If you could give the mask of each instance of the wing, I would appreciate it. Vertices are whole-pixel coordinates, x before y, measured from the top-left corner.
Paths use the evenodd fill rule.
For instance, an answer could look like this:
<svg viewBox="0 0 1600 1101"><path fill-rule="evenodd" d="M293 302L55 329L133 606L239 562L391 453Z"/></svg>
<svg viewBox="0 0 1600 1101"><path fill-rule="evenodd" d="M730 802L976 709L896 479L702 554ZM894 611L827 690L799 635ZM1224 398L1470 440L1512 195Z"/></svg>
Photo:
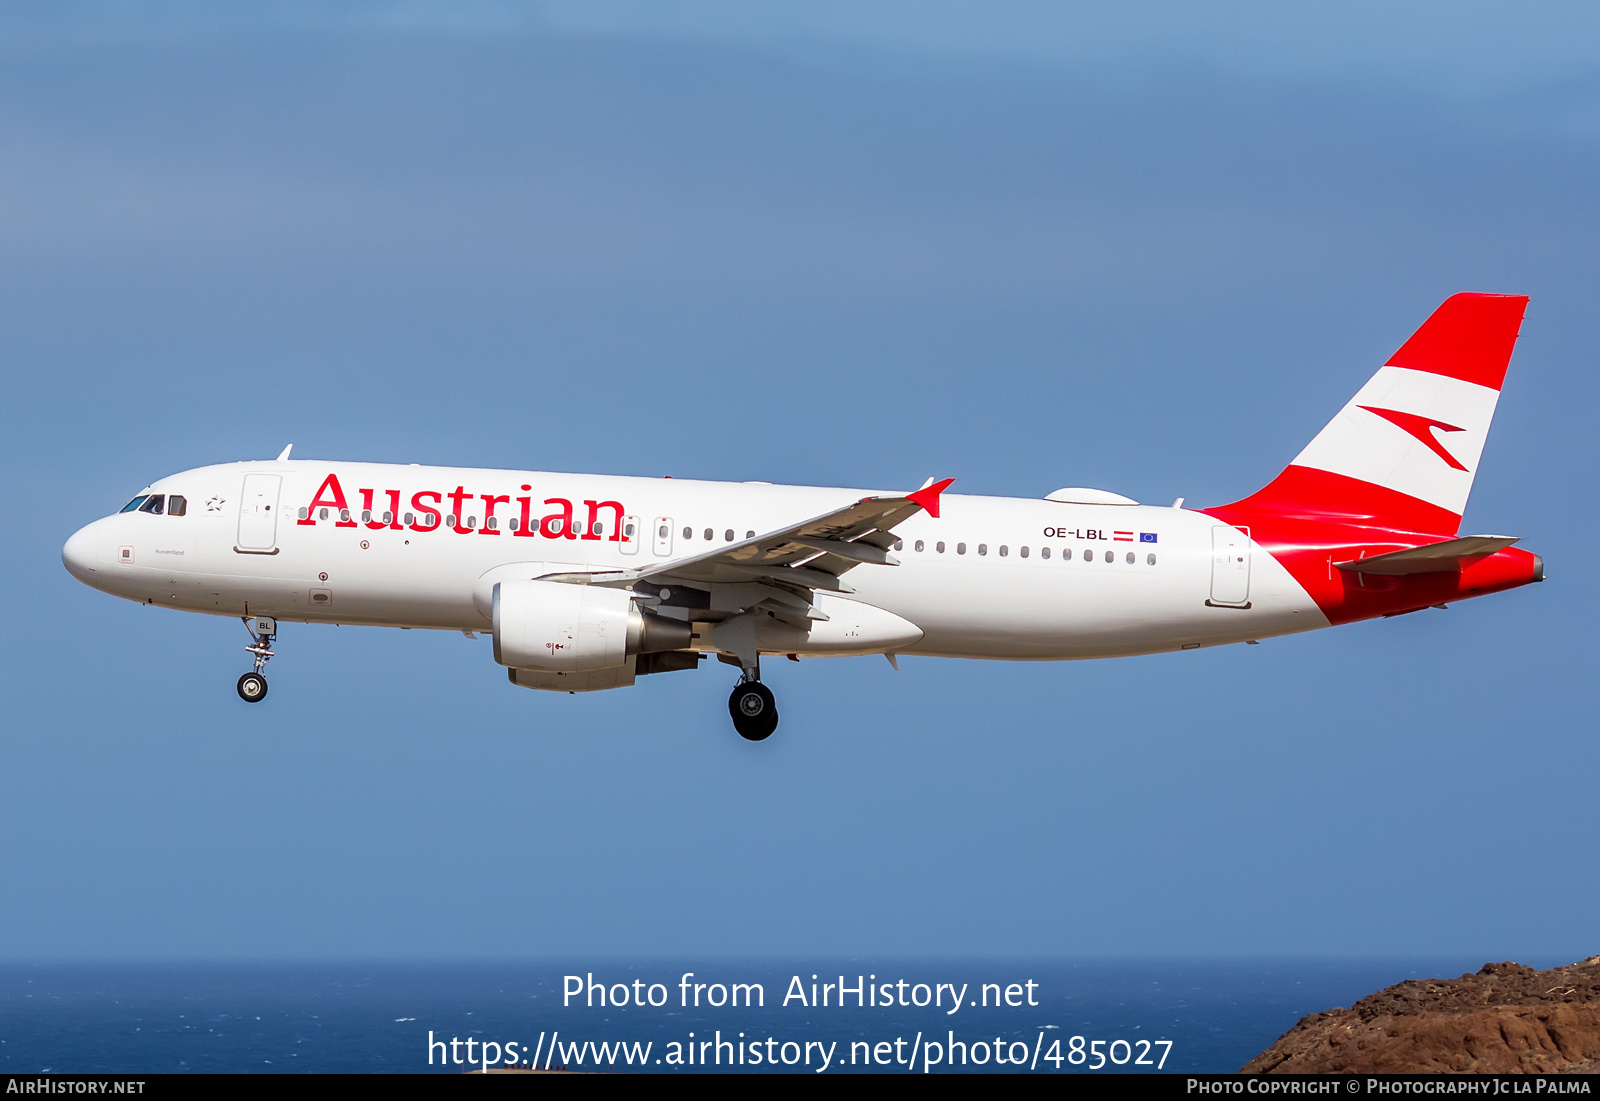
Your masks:
<svg viewBox="0 0 1600 1101"><path fill-rule="evenodd" d="M542 579L630 588L657 602L657 612L678 618L721 619L760 607L797 626L828 617L811 604L814 590L851 594L854 590L842 576L859 565L899 565L889 551L898 538L892 529L921 510L939 516L939 496L954 480L930 481L922 489L902 496L864 498L842 508L775 531L724 546L706 553L637 570L552 574Z"/></svg>

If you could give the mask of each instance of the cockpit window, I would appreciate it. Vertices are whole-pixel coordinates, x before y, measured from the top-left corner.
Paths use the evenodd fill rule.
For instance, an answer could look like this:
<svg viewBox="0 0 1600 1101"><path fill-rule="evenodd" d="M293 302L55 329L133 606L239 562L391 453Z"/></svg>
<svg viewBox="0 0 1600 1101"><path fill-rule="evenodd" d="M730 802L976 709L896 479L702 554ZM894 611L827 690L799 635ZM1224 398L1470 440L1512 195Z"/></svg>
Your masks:
<svg viewBox="0 0 1600 1101"><path fill-rule="evenodd" d="M169 495L167 503L167 515L180 517L186 515L186 497L179 495Z"/></svg>
<svg viewBox="0 0 1600 1101"><path fill-rule="evenodd" d="M138 511L159 515L164 512L165 496L161 494L154 494L147 497L142 505L140 505Z"/></svg>
<svg viewBox="0 0 1600 1101"><path fill-rule="evenodd" d="M124 513L136 511L147 500L147 495L141 495L136 497L129 502L119 511Z"/></svg>

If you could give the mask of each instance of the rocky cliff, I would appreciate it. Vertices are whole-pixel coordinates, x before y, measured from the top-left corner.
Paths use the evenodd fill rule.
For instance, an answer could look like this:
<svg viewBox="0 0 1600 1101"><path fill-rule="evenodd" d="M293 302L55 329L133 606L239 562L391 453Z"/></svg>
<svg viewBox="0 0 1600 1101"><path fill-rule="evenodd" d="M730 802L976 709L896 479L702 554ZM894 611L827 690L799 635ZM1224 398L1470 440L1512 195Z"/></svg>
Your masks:
<svg viewBox="0 0 1600 1101"><path fill-rule="evenodd" d="M1347 1007L1306 1016L1272 1046L1242 1068L1243 1073L1600 1073L1600 955L1573 965L1542 971L1514 963L1486 964L1480 971L1452 980L1404 981Z"/></svg>

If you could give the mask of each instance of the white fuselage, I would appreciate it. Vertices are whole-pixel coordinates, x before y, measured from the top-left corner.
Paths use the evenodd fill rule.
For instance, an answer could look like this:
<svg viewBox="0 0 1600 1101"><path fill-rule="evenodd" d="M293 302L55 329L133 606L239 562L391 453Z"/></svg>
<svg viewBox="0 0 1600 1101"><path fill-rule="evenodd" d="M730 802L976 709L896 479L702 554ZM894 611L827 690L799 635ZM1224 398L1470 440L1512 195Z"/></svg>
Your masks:
<svg viewBox="0 0 1600 1101"><path fill-rule="evenodd" d="M871 494L865 490L475 469L294 460L203 467L164 478L144 492L183 496L184 516L124 512L93 522L72 538L63 554L70 570L95 588L144 603L226 616L268 616L293 621L478 631L490 629L489 588L505 567L526 565L529 575L567 570L640 569L686 558L829 511ZM842 597L891 612L919 628L922 638L887 647L863 638L860 650L977 658L1056 660L1138 654L1241 641L1329 625L1314 601L1278 562L1205 513L1179 508L1074 503L946 494L939 518L920 513L896 527L898 566L863 564L844 575L854 593ZM334 473L349 505L348 521L332 506L309 507ZM263 506L259 488L279 478L275 502ZM426 522L429 507L460 523Z"/></svg>

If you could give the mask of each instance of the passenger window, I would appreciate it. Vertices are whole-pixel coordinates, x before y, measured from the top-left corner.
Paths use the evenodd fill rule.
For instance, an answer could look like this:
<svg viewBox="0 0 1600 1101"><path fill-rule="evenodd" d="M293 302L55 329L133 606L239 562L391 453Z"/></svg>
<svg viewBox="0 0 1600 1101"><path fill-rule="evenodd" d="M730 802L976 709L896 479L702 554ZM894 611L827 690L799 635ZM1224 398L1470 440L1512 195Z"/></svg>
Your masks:
<svg viewBox="0 0 1600 1101"><path fill-rule="evenodd" d="M413 513L409 512L404 514L404 524L409 527L413 525L415 519Z"/></svg>
<svg viewBox="0 0 1600 1101"><path fill-rule="evenodd" d="M899 551L903 550L903 540L897 540L894 544L892 550Z"/></svg>
<svg viewBox="0 0 1600 1101"><path fill-rule="evenodd" d="M935 544L935 551L941 554L945 552L946 547L944 541L940 541Z"/></svg>
<svg viewBox="0 0 1600 1101"><path fill-rule="evenodd" d="M1072 559L1073 555L1071 548L1063 548L1061 556L1063 561L1069 561Z"/></svg>
<svg viewBox="0 0 1600 1101"><path fill-rule="evenodd" d="M329 509L325 507L319 510L319 518L326 521L329 517Z"/></svg>
<svg viewBox="0 0 1600 1101"><path fill-rule="evenodd" d="M447 527L454 528L458 525L458 517L454 514L445 515L444 522Z"/></svg>
<svg viewBox="0 0 1600 1101"><path fill-rule="evenodd" d="M727 529L725 532L725 542L733 542L735 535L733 529Z"/></svg>
<svg viewBox="0 0 1600 1101"><path fill-rule="evenodd" d="M1043 559L1048 560L1052 554L1049 547L1041 547L1040 557Z"/></svg>
<svg viewBox="0 0 1600 1101"><path fill-rule="evenodd" d="M704 530L704 541L711 541L714 537L712 529L708 528Z"/></svg>
<svg viewBox="0 0 1600 1101"><path fill-rule="evenodd" d="M308 518L309 512L307 507L301 506L298 511L298 517L300 520L304 520Z"/></svg>
<svg viewBox="0 0 1600 1101"><path fill-rule="evenodd" d="M486 528L489 530L498 530L498 518L490 516L486 522Z"/></svg>
<svg viewBox="0 0 1600 1101"><path fill-rule="evenodd" d="M1107 550L1104 554L1104 558L1107 563L1115 562L1115 555L1113 551Z"/></svg>
<svg viewBox="0 0 1600 1101"><path fill-rule="evenodd" d="M162 514L164 510L164 495L156 494L146 498L143 504L139 507L138 511L158 515Z"/></svg>
<svg viewBox="0 0 1600 1101"><path fill-rule="evenodd" d="M964 555L967 551L967 545L963 542L957 543L956 551L958 555Z"/></svg>
<svg viewBox="0 0 1600 1101"><path fill-rule="evenodd" d="M745 537L747 539L753 539L756 533L752 530L748 530Z"/></svg>
<svg viewBox="0 0 1600 1101"><path fill-rule="evenodd" d="M1024 546L1019 549L1019 556L1026 559L1029 555L1029 548L1026 546Z"/></svg>
<svg viewBox="0 0 1600 1101"><path fill-rule="evenodd" d="M363 510L361 516L361 522L368 523L371 521L372 515L370 510Z"/></svg>
<svg viewBox="0 0 1600 1101"><path fill-rule="evenodd" d="M1128 552L1125 557L1125 562L1128 564L1134 564L1136 560L1136 555L1132 552Z"/></svg>
<svg viewBox="0 0 1600 1101"><path fill-rule="evenodd" d="M350 522L350 512L348 508L340 509L340 522Z"/></svg>
<svg viewBox="0 0 1600 1101"><path fill-rule="evenodd" d="M633 524L630 523L625 525L624 530L624 535L626 539L631 539L634 535L635 529Z"/></svg>
<svg viewBox="0 0 1600 1101"><path fill-rule="evenodd" d="M665 524L660 525L657 533L659 539L664 540L668 538L669 530L668 526Z"/></svg>
<svg viewBox="0 0 1600 1101"><path fill-rule="evenodd" d="M584 530L584 522L577 520L572 521L570 526L571 532L575 535L581 535Z"/></svg>
<svg viewBox="0 0 1600 1101"><path fill-rule="evenodd" d="M1004 557L1008 556L1008 547L1005 545L1001 545L998 550L999 556Z"/></svg>
<svg viewBox="0 0 1600 1101"><path fill-rule="evenodd" d="M604 526L603 522L596 522L591 529L593 535L598 536L602 536L604 533Z"/></svg>
<svg viewBox="0 0 1600 1101"><path fill-rule="evenodd" d="M393 520L393 514L386 510L382 515L382 522L385 524L391 524Z"/></svg>
<svg viewBox="0 0 1600 1101"><path fill-rule="evenodd" d="M924 540L917 540L914 544L914 550L921 553L924 549Z"/></svg>
<svg viewBox="0 0 1600 1101"><path fill-rule="evenodd" d="M172 495L168 497L167 508L167 514L170 516L182 516L186 515L186 497L179 495Z"/></svg>
<svg viewBox="0 0 1600 1101"><path fill-rule="evenodd" d="M134 498L123 507L119 512L130 512L137 511L147 498L144 494Z"/></svg>
<svg viewBox="0 0 1600 1101"><path fill-rule="evenodd" d="M1086 562L1092 563L1095 559L1095 551L1091 548L1086 548L1083 553L1083 557Z"/></svg>
<svg viewBox="0 0 1600 1101"><path fill-rule="evenodd" d="M682 535L685 540L692 539L692 529L686 525L683 530ZM665 537L665 531L661 534Z"/></svg>
<svg viewBox="0 0 1600 1101"><path fill-rule="evenodd" d="M977 553L981 556L986 556L987 552L987 544L979 544L977 548Z"/></svg>
<svg viewBox="0 0 1600 1101"><path fill-rule="evenodd" d="M475 515L473 516L469 516L466 523L466 530L475 530L477 522Z"/></svg>
<svg viewBox="0 0 1600 1101"><path fill-rule="evenodd" d="M1156 564L1156 554L1148 554L1147 557L1147 564L1153 566Z"/></svg>

